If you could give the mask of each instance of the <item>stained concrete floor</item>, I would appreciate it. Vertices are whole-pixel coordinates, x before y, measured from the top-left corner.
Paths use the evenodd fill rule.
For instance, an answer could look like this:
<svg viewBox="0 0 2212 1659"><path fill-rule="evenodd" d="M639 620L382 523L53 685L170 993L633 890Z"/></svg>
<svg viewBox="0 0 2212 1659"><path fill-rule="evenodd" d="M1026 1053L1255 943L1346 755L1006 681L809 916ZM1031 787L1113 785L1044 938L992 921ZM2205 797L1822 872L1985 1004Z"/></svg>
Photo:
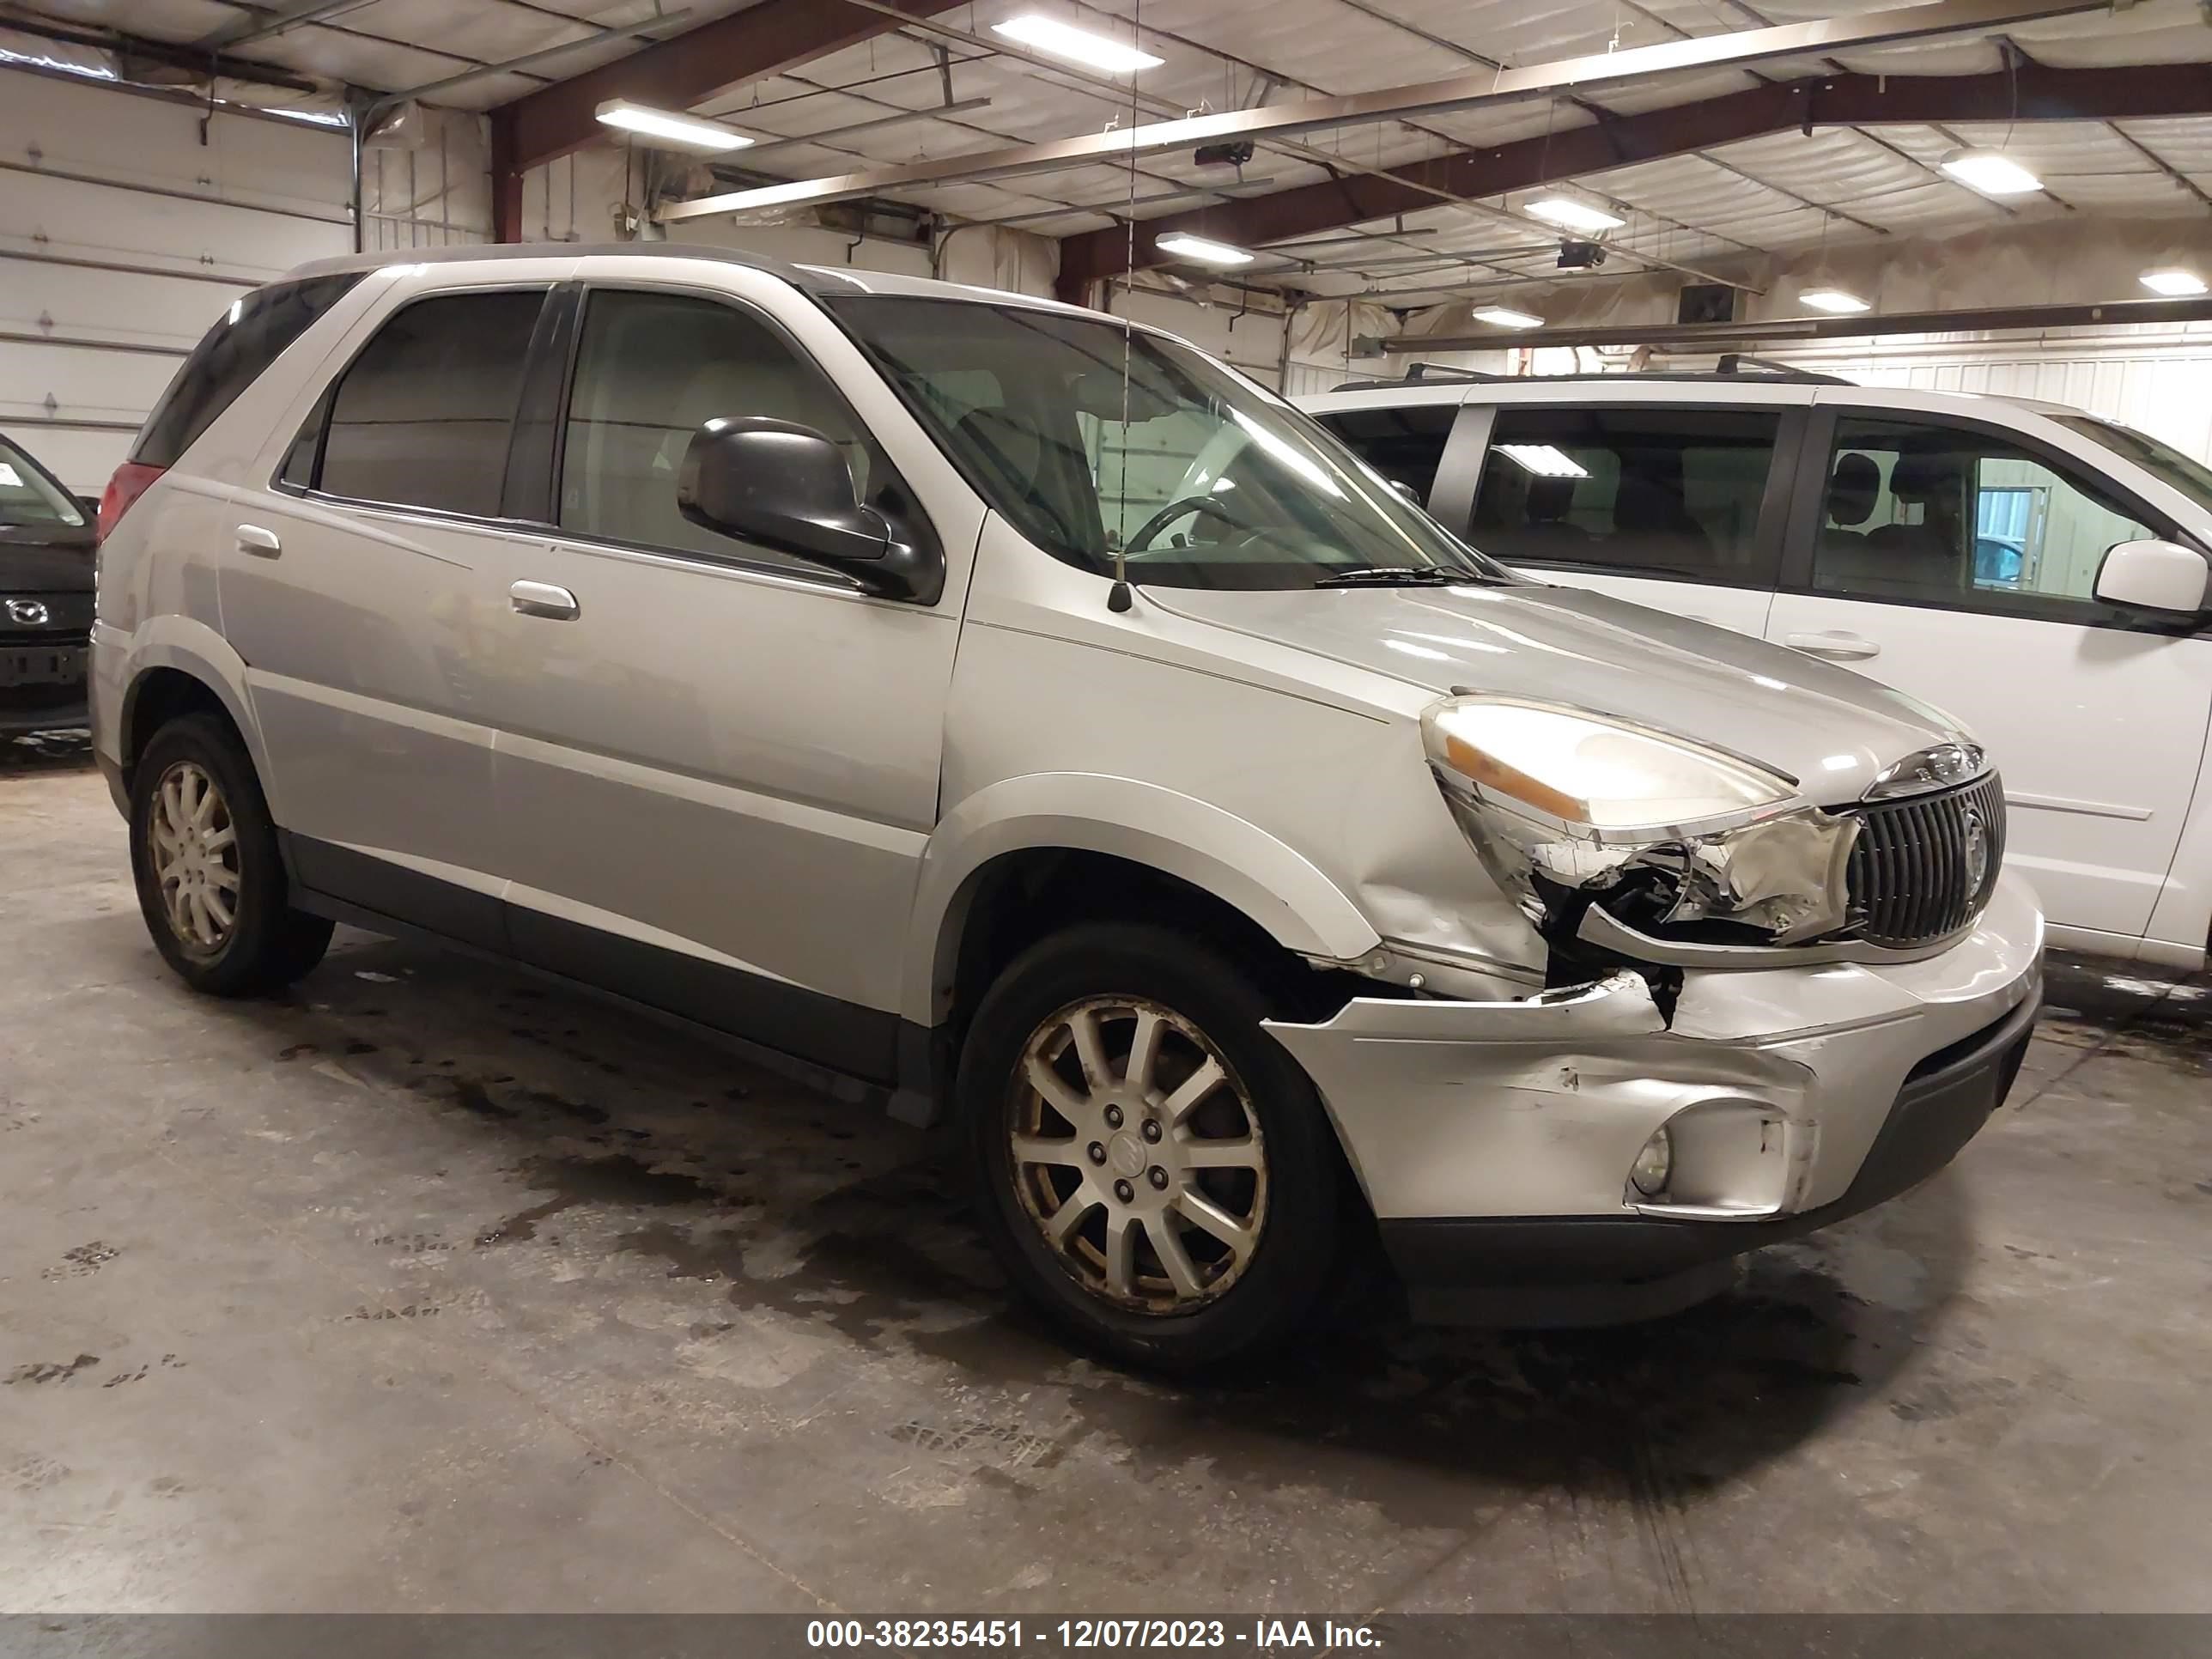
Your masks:
<svg viewBox="0 0 2212 1659"><path fill-rule="evenodd" d="M148 945L125 874L125 832L78 747L0 751L0 1610L555 1609L938 1612L2211 1609L2212 1001L2206 985L2061 960L2021 1089L1957 1166L1904 1200L1811 1241L1756 1256L1741 1291L1668 1323L1595 1334L1502 1334L1397 1328L1321 1341L1267 1376L1174 1387L1069 1357L1015 1311L917 1137L651 1023L458 959L354 933L285 1001L217 1006L184 993Z"/></svg>

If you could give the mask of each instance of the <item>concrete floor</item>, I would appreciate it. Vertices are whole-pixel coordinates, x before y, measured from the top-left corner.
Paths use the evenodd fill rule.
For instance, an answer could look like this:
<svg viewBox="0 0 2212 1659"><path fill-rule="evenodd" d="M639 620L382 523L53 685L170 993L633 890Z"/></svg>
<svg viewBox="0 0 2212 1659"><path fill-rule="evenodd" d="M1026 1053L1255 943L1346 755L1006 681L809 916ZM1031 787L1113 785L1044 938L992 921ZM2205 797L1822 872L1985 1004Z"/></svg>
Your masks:
<svg viewBox="0 0 2212 1659"><path fill-rule="evenodd" d="M149 949L126 877L125 833L80 749L0 750L0 1610L724 1609L903 1613L2212 1609L2204 1541L2212 1533L2212 1000L2205 986L2063 962L2020 1091L1958 1166L1905 1199L1814 1240L1757 1256L1741 1291L1672 1322L1611 1334L1497 1334L1395 1328L1326 1342L1267 1378L1174 1388L1069 1358L1015 1312L915 1136L640 1019L453 958L353 933L288 1001L217 1006L185 994Z"/></svg>

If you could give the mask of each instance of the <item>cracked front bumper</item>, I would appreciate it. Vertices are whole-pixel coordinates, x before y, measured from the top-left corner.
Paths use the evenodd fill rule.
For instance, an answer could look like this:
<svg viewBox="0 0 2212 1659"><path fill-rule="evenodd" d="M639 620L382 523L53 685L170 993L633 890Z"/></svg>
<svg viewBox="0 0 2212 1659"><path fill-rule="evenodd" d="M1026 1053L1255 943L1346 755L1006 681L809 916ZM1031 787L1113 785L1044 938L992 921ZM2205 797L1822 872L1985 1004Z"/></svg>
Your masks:
<svg viewBox="0 0 2212 1659"><path fill-rule="evenodd" d="M1687 972L1672 1022L1662 1021L1639 979L1626 974L1574 993L1520 1004L1358 999L1322 1025L1267 1024L1317 1084L1394 1256L1409 1282L1474 1285L1650 1280L1802 1233L1880 1202L1940 1170L1980 1127L2012 1082L2039 999L2043 921L2023 884L2008 877L1971 933L1939 956L1912 963ZM1626 1180L1639 1150L1669 1121L1738 1124L1735 1139L1709 1141L1705 1169L1686 1173L1694 1202L1644 1201Z"/></svg>

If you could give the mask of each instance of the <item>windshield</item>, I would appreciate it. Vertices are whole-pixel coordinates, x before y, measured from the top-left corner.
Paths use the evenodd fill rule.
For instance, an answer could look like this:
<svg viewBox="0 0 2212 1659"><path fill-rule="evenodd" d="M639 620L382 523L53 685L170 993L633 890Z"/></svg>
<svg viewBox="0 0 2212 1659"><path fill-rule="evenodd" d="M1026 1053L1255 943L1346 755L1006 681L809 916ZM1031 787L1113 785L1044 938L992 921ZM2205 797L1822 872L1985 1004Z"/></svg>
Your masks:
<svg viewBox="0 0 2212 1659"><path fill-rule="evenodd" d="M2160 441L2130 428L2088 416L2055 416L2059 423L2096 441L2147 470L2208 512L2212 514L2212 469Z"/></svg>
<svg viewBox="0 0 2212 1659"><path fill-rule="evenodd" d="M13 444L0 438L0 529L60 526L76 527L85 526L86 519L75 500Z"/></svg>
<svg viewBox="0 0 2212 1659"><path fill-rule="evenodd" d="M1046 550L1095 574L1111 574L1118 549L1138 584L1222 589L1297 589L1380 569L1415 580L1511 580L1452 537L1311 421L1193 349L1112 321L1018 307L875 295L839 297L828 302L988 503Z"/></svg>

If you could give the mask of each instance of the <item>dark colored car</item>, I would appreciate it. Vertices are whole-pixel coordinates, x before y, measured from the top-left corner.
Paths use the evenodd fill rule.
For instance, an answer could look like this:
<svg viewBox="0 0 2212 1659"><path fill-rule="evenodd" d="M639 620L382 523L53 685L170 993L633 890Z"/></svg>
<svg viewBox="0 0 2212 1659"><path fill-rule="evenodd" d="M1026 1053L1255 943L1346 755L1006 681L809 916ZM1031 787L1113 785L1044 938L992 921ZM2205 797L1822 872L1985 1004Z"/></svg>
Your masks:
<svg viewBox="0 0 2212 1659"><path fill-rule="evenodd" d="M91 512L21 448L0 436L0 736L87 727L88 641L93 617L96 533Z"/></svg>

